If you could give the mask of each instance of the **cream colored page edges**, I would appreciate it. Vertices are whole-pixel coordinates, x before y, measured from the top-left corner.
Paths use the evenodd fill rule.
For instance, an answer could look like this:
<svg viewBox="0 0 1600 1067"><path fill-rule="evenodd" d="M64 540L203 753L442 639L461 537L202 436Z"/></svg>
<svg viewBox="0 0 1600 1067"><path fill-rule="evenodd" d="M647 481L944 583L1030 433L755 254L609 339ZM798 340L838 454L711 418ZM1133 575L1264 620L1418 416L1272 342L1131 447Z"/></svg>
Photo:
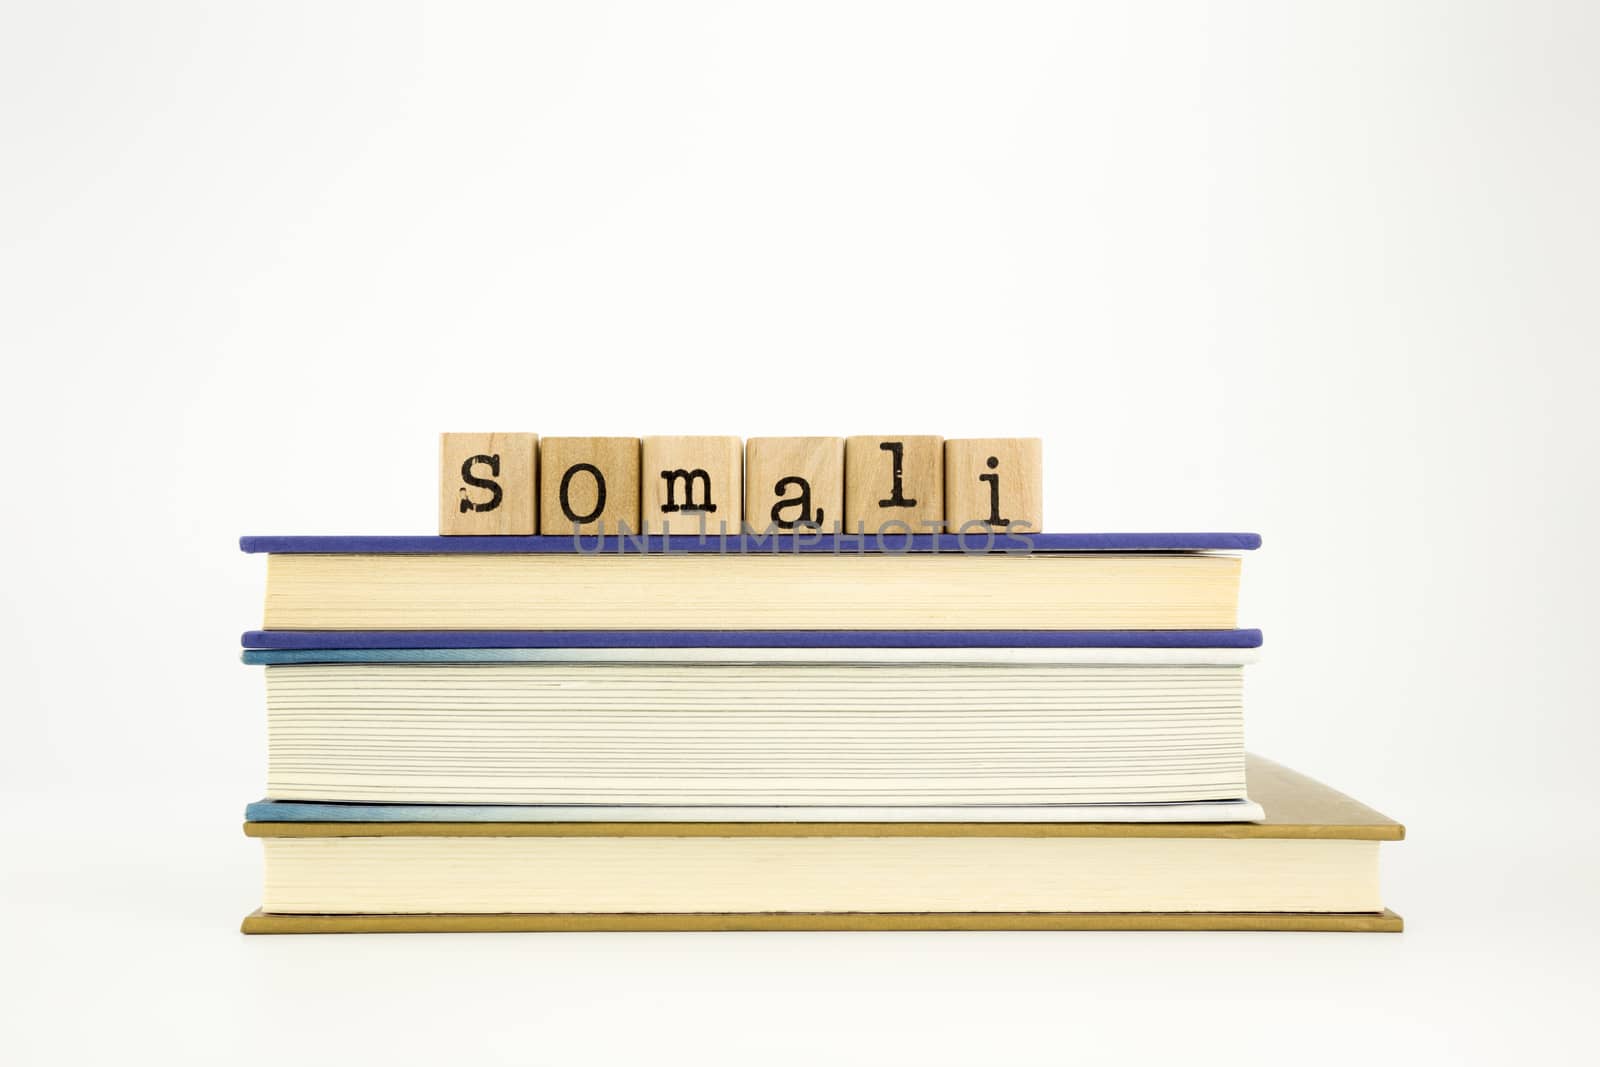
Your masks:
<svg viewBox="0 0 1600 1067"><path fill-rule="evenodd" d="M572 554L346 555L278 554L269 556L264 626L269 629L444 629L587 628L968 629L1230 629L1236 625L1239 558L1219 555L969 555L947 553L886 557L835 555L615 555L596 557Z"/></svg>
<svg viewBox="0 0 1600 1067"><path fill-rule="evenodd" d="M1349 912L1381 910L1376 843L1359 841L1049 838L387 838L264 838L267 865L264 911L293 913L364 913L898 911L1277 911Z"/></svg>
<svg viewBox="0 0 1600 1067"><path fill-rule="evenodd" d="M686 666L517 664L365 665L268 667L269 795L279 799L350 801L589 803L815 804L1155 802L1234 798L1244 794L1241 667L1150 667Z"/></svg>

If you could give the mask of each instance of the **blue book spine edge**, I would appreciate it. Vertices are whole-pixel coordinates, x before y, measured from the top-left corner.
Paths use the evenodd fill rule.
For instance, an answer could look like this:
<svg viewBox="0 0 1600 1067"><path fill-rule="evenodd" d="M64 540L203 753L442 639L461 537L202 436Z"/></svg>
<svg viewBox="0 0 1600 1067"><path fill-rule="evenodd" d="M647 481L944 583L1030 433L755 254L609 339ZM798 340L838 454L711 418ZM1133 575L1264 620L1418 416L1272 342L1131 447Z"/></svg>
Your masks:
<svg viewBox="0 0 1600 1067"><path fill-rule="evenodd" d="M596 555L678 553L767 554L818 553L849 554L957 553L1250 551L1261 547L1261 536L1246 532L991 534L980 530L966 534L887 534L882 535L778 534L767 536L674 534L632 537L512 536L241 536L240 547L245 553L386 554L574 554Z"/></svg>
<svg viewBox="0 0 1600 1067"><path fill-rule="evenodd" d="M249 650L511 649L660 648L1205 648L1250 649L1262 646L1262 632L1258 629L1207 630L705 630L315 631L246 631L240 645ZM270 658L253 660L247 651L245 662L271 662Z"/></svg>
<svg viewBox="0 0 1600 1067"><path fill-rule="evenodd" d="M250 822L376 823L589 822L599 817L602 821L667 821L704 821L732 815L732 821L749 822L751 813L761 813L756 821L765 822L773 817L794 822L837 821L842 827L859 820L860 805L842 806L849 815L841 819L841 806L771 805L667 805L671 818L659 820L660 805L564 805L334 802L263 799L247 804L244 818ZM1068 822L1089 821L1087 815L1111 812L1113 821L1124 822L1129 809L1142 809L1149 814L1137 822L1172 821L1153 817L1198 807L1208 809L1218 816L1205 821L1248 822L1262 817L1246 798L1185 803L1004 805L932 805L933 821L950 822L949 813L955 806L964 810L961 821L1013 821L1009 813L1028 809L1027 822L1055 822L1049 815L1058 811ZM926 817L930 812L921 805L873 806L869 821ZM995 809L1007 814L999 820L984 817ZM692 819L684 819L685 808L693 811Z"/></svg>

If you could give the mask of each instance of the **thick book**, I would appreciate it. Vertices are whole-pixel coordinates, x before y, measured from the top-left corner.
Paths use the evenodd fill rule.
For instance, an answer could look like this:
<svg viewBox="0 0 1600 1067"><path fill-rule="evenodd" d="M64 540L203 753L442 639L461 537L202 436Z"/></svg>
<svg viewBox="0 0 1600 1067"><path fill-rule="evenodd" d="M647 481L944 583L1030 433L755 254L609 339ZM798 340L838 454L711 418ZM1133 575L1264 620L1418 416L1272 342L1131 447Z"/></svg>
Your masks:
<svg viewBox="0 0 1600 1067"><path fill-rule="evenodd" d="M246 933L594 930L1173 929L1398 931L1402 921L1384 907L1379 882L1379 843L1403 839L1403 826L1347 796L1267 760L1251 757L1250 788L1268 812L1261 823L926 823L508 822L246 822L244 832L263 841L266 863L263 907L243 921Z"/></svg>
<svg viewBox="0 0 1600 1067"><path fill-rule="evenodd" d="M363 650L346 662L269 662L265 669L268 712L268 796L282 801L590 805L907 806L1184 803L1243 799L1245 792L1242 704L1243 666L1256 656L1249 649L883 649L656 650L652 657L621 650L545 650L541 659L503 659L510 650L454 650L444 659L426 650ZM295 655L263 649L259 657Z"/></svg>
<svg viewBox="0 0 1600 1067"><path fill-rule="evenodd" d="M786 551L783 539L662 537L660 550L629 550L628 539L616 539L617 550L586 551L574 538L244 538L245 550L269 553L263 630L921 630L1230 630L1236 627L1240 561L1236 553L1260 542L1251 535L1040 535L1028 539L988 539L975 551L970 538L921 537L900 552L867 539L789 538L796 547Z"/></svg>

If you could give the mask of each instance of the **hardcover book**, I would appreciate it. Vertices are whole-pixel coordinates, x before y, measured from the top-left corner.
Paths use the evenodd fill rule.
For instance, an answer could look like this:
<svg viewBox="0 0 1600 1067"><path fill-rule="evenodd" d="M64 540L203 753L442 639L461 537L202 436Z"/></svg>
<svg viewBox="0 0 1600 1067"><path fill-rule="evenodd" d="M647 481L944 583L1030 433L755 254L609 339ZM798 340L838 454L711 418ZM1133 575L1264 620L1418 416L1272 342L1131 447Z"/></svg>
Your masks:
<svg viewBox="0 0 1600 1067"><path fill-rule="evenodd" d="M1249 649L917 649L778 649L351 650L328 663L329 651L260 650L249 657L266 661L270 796L275 799L355 802L598 805L941 805L1130 804L1238 800L1245 796L1242 708L1243 665L1255 657Z"/></svg>
<svg viewBox="0 0 1600 1067"><path fill-rule="evenodd" d="M979 540L989 551L972 551L971 540L955 536L908 538L903 552L868 538L656 538L656 549L621 538L596 539L597 551L583 551L581 539L553 537L244 538L245 550L269 553L264 629L271 630L976 630L1227 630L1236 627L1240 552L1260 542L1243 534L1043 535Z"/></svg>
<svg viewBox="0 0 1600 1067"><path fill-rule="evenodd" d="M1267 760L1250 759L1250 789L1267 811L1261 823L1044 823L416 822L247 822L245 832L264 841L266 873L263 908L243 921L247 933L575 930L998 929L1220 929L1398 931L1402 921L1383 907L1378 878L1379 844L1404 837L1402 826L1344 795Z"/></svg>

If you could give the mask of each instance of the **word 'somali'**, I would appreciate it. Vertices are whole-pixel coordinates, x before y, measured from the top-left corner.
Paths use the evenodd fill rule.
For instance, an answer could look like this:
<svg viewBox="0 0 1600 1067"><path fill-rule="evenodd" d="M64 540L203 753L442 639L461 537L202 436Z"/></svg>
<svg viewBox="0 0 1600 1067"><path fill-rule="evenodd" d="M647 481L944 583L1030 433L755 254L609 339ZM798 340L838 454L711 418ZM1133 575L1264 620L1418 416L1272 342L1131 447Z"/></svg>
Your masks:
<svg viewBox="0 0 1600 1067"><path fill-rule="evenodd" d="M1042 531L1042 452L1039 438L944 439L936 436L898 435L748 439L721 436L593 437L545 437L530 433L442 433L438 527L443 535L491 535L740 532L938 532L980 527L997 532L1025 533Z"/></svg>

